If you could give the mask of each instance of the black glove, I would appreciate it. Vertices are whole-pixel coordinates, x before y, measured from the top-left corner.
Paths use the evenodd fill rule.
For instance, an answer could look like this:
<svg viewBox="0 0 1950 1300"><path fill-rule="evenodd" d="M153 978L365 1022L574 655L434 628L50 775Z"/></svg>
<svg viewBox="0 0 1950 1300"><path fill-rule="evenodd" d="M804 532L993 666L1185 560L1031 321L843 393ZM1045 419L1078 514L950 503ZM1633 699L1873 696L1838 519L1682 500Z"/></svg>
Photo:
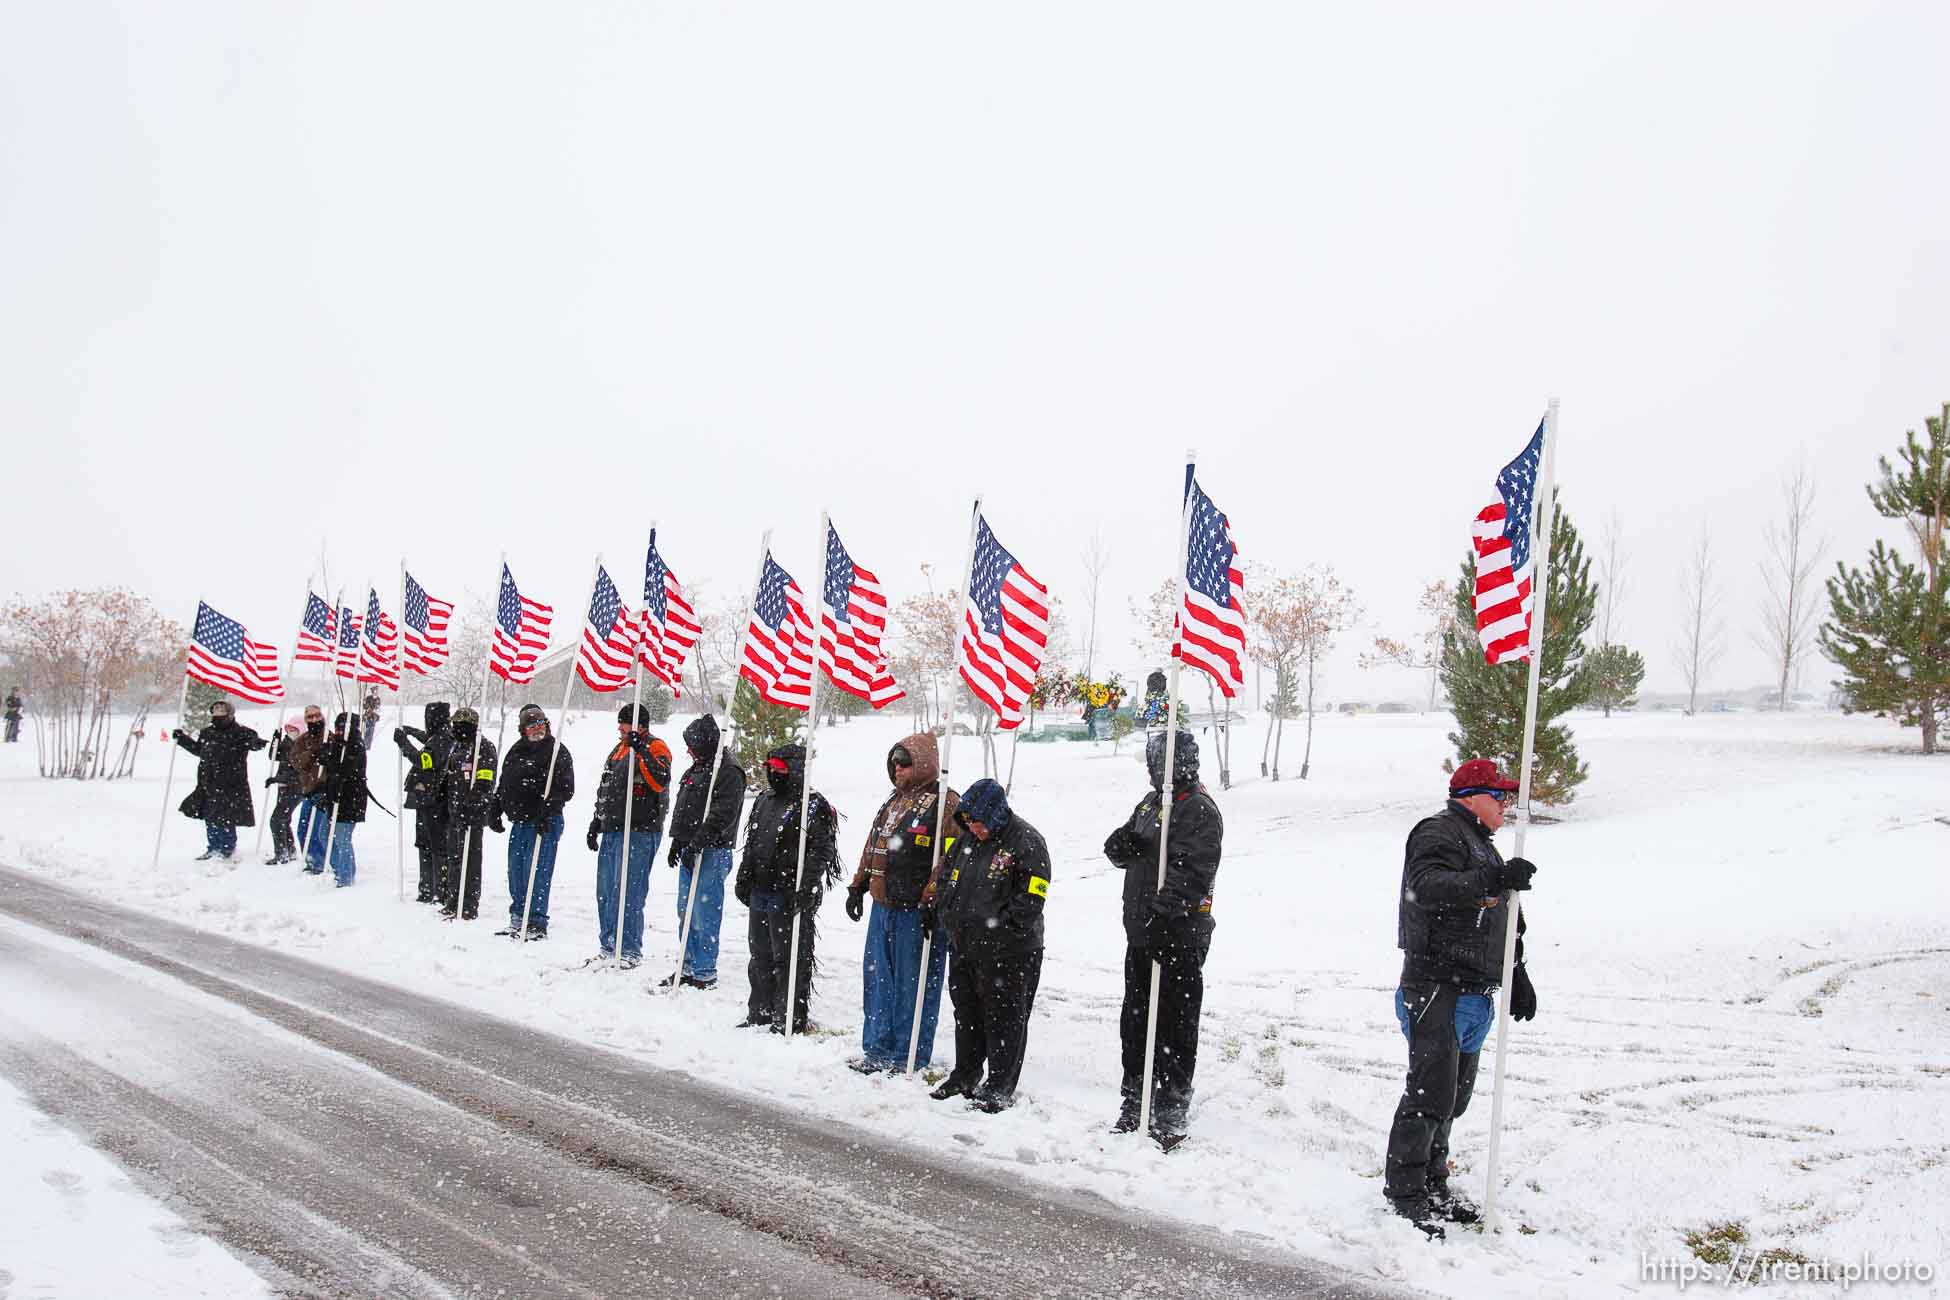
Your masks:
<svg viewBox="0 0 1950 1300"><path fill-rule="evenodd" d="M187 732L180 728L176 728L171 734L173 740L180 744L187 742L190 738Z"/></svg>
<svg viewBox="0 0 1950 1300"><path fill-rule="evenodd" d="M734 895L739 903L747 907L751 905L752 888L748 881L742 881L734 884Z"/></svg>
<svg viewBox="0 0 1950 1300"><path fill-rule="evenodd" d="M596 824L592 823L588 829L586 836L586 846L592 852L599 851L599 830Z"/></svg>
<svg viewBox="0 0 1950 1300"><path fill-rule="evenodd" d="M1499 890L1504 891L1514 890L1519 891L1529 890L1532 886L1532 878L1536 871L1536 866L1525 858L1511 858L1504 863L1499 876Z"/></svg>
<svg viewBox="0 0 1950 1300"><path fill-rule="evenodd" d="M505 833L507 829L500 809L498 807L492 810L488 824L488 828L493 832L499 834Z"/></svg>
<svg viewBox="0 0 1950 1300"><path fill-rule="evenodd" d="M667 857L667 865L673 868L678 867L681 854L681 846L673 839Z"/></svg>
<svg viewBox="0 0 1950 1300"><path fill-rule="evenodd" d="M1142 852L1142 846L1136 835L1127 827L1119 826L1107 839L1104 846L1106 857L1113 862L1128 860L1140 856Z"/></svg>
<svg viewBox="0 0 1950 1300"><path fill-rule="evenodd" d="M1515 1021L1528 1021L1535 1018L1537 1007L1536 995L1524 964L1519 964L1515 966L1511 990L1511 1016Z"/></svg>
<svg viewBox="0 0 1950 1300"><path fill-rule="evenodd" d="M924 935L931 935L938 929L939 923L938 906L934 903L923 903L919 908L920 920Z"/></svg>
<svg viewBox="0 0 1950 1300"><path fill-rule="evenodd" d="M408 739L407 733L403 727L396 727L392 733L392 739L397 746L404 746Z"/></svg>
<svg viewBox="0 0 1950 1300"><path fill-rule="evenodd" d="M866 886L862 885L850 885L846 891L845 913L850 920L857 923L862 919L864 912L864 898L867 891Z"/></svg>

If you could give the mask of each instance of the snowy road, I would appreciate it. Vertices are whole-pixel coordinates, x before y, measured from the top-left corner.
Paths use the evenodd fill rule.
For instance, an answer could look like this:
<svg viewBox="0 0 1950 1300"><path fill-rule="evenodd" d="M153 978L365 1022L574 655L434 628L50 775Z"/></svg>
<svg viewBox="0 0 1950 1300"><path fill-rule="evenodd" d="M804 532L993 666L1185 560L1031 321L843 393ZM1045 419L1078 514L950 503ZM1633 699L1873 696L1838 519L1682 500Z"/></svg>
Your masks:
<svg viewBox="0 0 1950 1300"><path fill-rule="evenodd" d="M135 1172L192 1222L250 1259L276 1290L293 1295L488 1296L746 1295L1217 1296L1373 1296L1387 1291L1196 1227L1126 1215L1102 1201L1002 1179L775 1111L763 1103L427 997L148 917L0 868L0 973L10 993L0 1011L0 1069L41 1107Z"/></svg>

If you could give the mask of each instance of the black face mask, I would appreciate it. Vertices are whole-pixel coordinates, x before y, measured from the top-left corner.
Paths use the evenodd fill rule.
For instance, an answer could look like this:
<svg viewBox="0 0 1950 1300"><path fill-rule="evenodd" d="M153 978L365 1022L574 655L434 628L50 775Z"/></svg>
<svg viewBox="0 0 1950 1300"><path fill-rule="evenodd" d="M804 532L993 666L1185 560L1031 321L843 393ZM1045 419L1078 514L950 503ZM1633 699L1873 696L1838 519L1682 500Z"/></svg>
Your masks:
<svg viewBox="0 0 1950 1300"><path fill-rule="evenodd" d="M452 724L451 730L456 740L464 744L471 741L476 731L476 724L469 722L461 722Z"/></svg>
<svg viewBox="0 0 1950 1300"><path fill-rule="evenodd" d="M315 721L308 720L306 724L306 728L309 734L314 737L322 737L324 733L324 722L322 718Z"/></svg>

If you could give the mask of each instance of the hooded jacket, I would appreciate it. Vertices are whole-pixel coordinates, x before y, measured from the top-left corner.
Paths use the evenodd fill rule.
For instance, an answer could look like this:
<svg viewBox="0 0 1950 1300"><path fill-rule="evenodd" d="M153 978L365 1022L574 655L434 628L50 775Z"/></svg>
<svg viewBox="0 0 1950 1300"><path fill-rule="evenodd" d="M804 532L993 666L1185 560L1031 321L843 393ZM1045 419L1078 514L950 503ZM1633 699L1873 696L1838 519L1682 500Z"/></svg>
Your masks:
<svg viewBox="0 0 1950 1300"><path fill-rule="evenodd" d="M367 773L367 757L359 718L355 715L349 720L342 714L334 721L334 733L343 730L343 734L327 734L320 758L320 765L325 774L324 791L326 808L335 809L337 823L356 824L365 821L368 806Z"/></svg>
<svg viewBox="0 0 1950 1300"><path fill-rule="evenodd" d="M631 832L661 832L664 826L672 764L668 745L653 735L646 733L628 743L620 738L613 743L605 762L596 795L591 827L600 832L622 832L627 815ZM634 795L629 792L629 780L634 777Z"/></svg>
<svg viewBox="0 0 1950 1300"><path fill-rule="evenodd" d="M395 734L396 745L409 766L405 782L404 805L426 816L438 817L445 811L434 796L443 772L449 761L452 741L450 704L434 701L423 706L424 728L400 727Z"/></svg>
<svg viewBox="0 0 1950 1300"><path fill-rule="evenodd" d="M1163 888L1158 888L1158 854L1163 802L1163 790L1155 787L1142 798L1128 819L1107 838L1103 851L1112 864L1125 871L1122 917L1128 943L1135 947L1170 946L1188 947L1207 940L1215 925L1211 914L1216 875L1222 853L1223 821L1215 802L1184 764L1183 732L1173 762L1180 779L1175 780ZM1152 765L1154 780L1161 778L1162 752Z"/></svg>
<svg viewBox="0 0 1950 1300"><path fill-rule="evenodd" d="M1508 908L1486 905L1486 900L1498 899L1503 861L1487 827L1460 803L1452 799L1441 812L1422 820L1412 829L1406 844L1398 914L1398 945L1404 952L1402 982L1438 981L1457 984L1465 992L1486 991L1499 985Z"/></svg>
<svg viewBox="0 0 1950 1300"><path fill-rule="evenodd" d="M200 759L195 787L179 808L185 815L220 824L249 827L255 825L253 798L247 770L247 754L265 747L266 742L254 730L231 719L214 720L193 739L179 732L181 747Z"/></svg>
<svg viewBox="0 0 1950 1300"><path fill-rule="evenodd" d="M803 874L798 870L799 816L804 783L805 749L796 743L774 748L767 757L766 784L757 797L748 820L746 841L733 889L739 901L749 906L754 893L784 896L787 911L816 912L825 888L838 881L839 868L836 838L837 815L821 793L811 792ZM786 764L784 773L771 771L774 758Z"/></svg>
<svg viewBox="0 0 1950 1300"><path fill-rule="evenodd" d="M573 764L569 750L558 744L552 733L552 726L545 721L546 733L539 741L524 736L511 746L504 760L496 798L499 809L513 822L538 823L557 816L573 798L575 791ZM554 780L548 778L551 755L554 759Z"/></svg>
<svg viewBox="0 0 1950 1300"><path fill-rule="evenodd" d="M895 788L872 820L853 881L855 887L864 882L876 903L904 911L917 907L935 872L934 839L939 811L940 772L937 742L931 734L923 733L907 737L889 750L889 765ZM946 819L940 828L945 842L956 835L958 794L951 789L946 796ZM892 753L905 748L912 762L908 768L891 768ZM943 843L941 856L944 867L951 844Z"/></svg>
<svg viewBox="0 0 1950 1300"><path fill-rule="evenodd" d="M1033 826L1011 810L998 782L985 780L972 785L961 812L962 830L952 857L944 861L950 872L938 911L958 953L1033 952L1044 947L1044 908L1052 870L1045 840ZM978 840L966 825L971 816L989 828L988 840Z"/></svg>
<svg viewBox="0 0 1950 1300"><path fill-rule="evenodd" d="M722 754L715 787L711 786L711 757L719 743L719 729L713 717L706 715L694 720L682 734L692 761L680 781L672 806L669 833L672 843L681 848L728 849L734 846L747 779L728 748ZM710 796L710 808L705 810L707 790Z"/></svg>
<svg viewBox="0 0 1950 1300"><path fill-rule="evenodd" d="M446 760L435 768L430 801L440 821L466 828L486 826L492 815L498 755L495 744L478 735L478 723L469 723L465 729L450 725L445 737Z"/></svg>

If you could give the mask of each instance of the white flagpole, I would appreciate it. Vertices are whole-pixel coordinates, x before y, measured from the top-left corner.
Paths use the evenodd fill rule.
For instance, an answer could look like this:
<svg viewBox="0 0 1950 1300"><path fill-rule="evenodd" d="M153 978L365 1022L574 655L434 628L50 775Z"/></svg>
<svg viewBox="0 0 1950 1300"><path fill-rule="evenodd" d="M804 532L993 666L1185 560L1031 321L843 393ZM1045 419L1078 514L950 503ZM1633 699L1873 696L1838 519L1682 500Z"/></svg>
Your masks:
<svg viewBox="0 0 1950 1300"><path fill-rule="evenodd" d="M159 867L160 853L172 790L176 752L180 747L172 734L170 749L170 759L167 767L164 796L152 861L152 871ZM184 716L187 707L188 653L186 648L184 675L179 700L179 706L173 730L184 730Z"/></svg>
<svg viewBox="0 0 1950 1300"><path fill-rule="evenodd" d="M683 965L687 954L705 849L699 845L697 858L692 867L692 878L679 936L680 940L670 988L673 996L682 985ZM749 600L746 606L735 644L731 692L733 696L742 677L739 671L750 626L751 610L755 605L771 534L769 529L764 533ZM717 743L713 752L700 826L708 819L727 741L727 730L736 734L729 694L726 703L728 726L719 730ZM706 683L704 690L704 706L707 713L715 713ZM737 820L734 816L730 836L735 844L737 832ZM698 661L700 681L704 680L701 653Z"/></svg>
<svg viewBox="0 0 1950 1300"><path fill-rule="evenodd" d="M1175 740L1178 723L1178 706L1182 656L1171 656L1162 782L1160 788L1160 811L1157 892L1161 893L1165 883L1174 780ZM1149 1132L1151 1113L1151 1096L1155 1065L1158 1004L1161 985L1161 965L1154 958L1152 962L1140 1104L1140 1127ZM1186 575L1191 499L1196 453L1188 449L1180 528L1176 550L1174 622L1179 629L1174 639L1182 638L1182 622L1186 593Z"/></svg>
<svg viewBox="0 0 1950 1300"><path fill-rule="evenodd" d="M615 930L612 959L620 966L625 904L627 896L627 882L633 826L633 800L636 770L635 765L639 758L629 741L625 741L625 815L615 905ZM634 655L632 666L632 708L630 720L632 739L641 707L642 667L640 655ZM653 536L657 523L653 519L649 530ZM640 760L647 762L647 738L646 749Z"/></svg>
<svg viewBox="0 0 1950 1300"><path fill-rule="evenodd" d="M403 728L405 666L404 658L405 602L406 567L403 556L400 562L399 599L400 619L396 628L395 670L400 682L396 690L396 730ZM405 754L399 751L396 764L396 860L398 879L398 901L404 903L404 821L403 784L405 765ZM372 746L372 740L368 737L368 751Z"/></svg>
<svg viewBox="0 0 1950 1300"><path fill-rule="evenodd" d="M949 761L954 735L954 708L958 691L951 677L946 716L946 728L941 749L936 808L936 824L932 849L929 882L931 887L940 869L947 800L950 788ZM932 932L924 928L906 1068L910 1076L914 1072L918 1055L918 1040L923 1013L931 952ZM982 499L979 493L974 500L960 588L961 607L957 611L956 632L958 645L972 582L972 567L981 518Z"/></svg>
<svg viewBox="0 0 1950 1300"><path fill-rule="evenodd" d="M269 819L274 785L267 785L263 805L264 811L258 822L258 832L253 850L253 856L261 851L265 827ZM277 770L276 747L283 735L278 706L273 705L274 715L270 738L273 777ZM296 634L286 661L284 673L279 682L286 690L285 707L288 707L290 679L295 668ZM303 616L309 605L311 575L308 573L305 591L305 603L301 608L300 630L303 626Z"/></svg>
<svg viewBox="0 0 1950 1300"><path fill-rule="evenodd" d="M571 657L565 664L567 671L562 703L552 733L550 758L542 792L544 818L535 835L527 874L526 895L520 924L509 937L516 943L524 941L528 927L542 842L547 830L546 804L551 791L561 744L561 728L565 721L576 676L576 661ZM589 605L593 602L598 576L601 572L602 556L598 552L592 572L589 597L584 605L586 622ZM499 761L505 771L505 756Z"/></svg>
<svg viewBox="0 0 1950 1300"><path fill-rule="evenodd" d="M797 907L799 891L802 887L810 813L811 773L818 720L822 655L820 643L823 621L813 610L807 610L811 618L814 644L805 761L802 770L802 789L799 836L794 888L791 900L794 910L789 960L787 996L784 1013L786 1020L784 1032L789 1040L796 1028L797 963L803 914ZM813 580L818 585L820 609L824 608L824 583L830 523L829 513L822 508L816 571Z"/></svg>
<svg viewBox="0 0 1950 1300"><path fill-rule="evenodd" d="M1541 670L1546 628L1546 600L1549 582L1549 553L1555 513L1554 469L1558 427L1558 401L1549 400L1544 423L1544 443L1540 487L1533 506L1533 609L1518 801L1521 811L1515 830L1515 857L1522 857L1531 813L1532 771ZM1495 1084L1493 1089L1484 1204L1484 1224L1489 1231L1501 1230L1501 1221L1496 1208L1506 1060L1510 1031L1511 997L1520 910L1518 890L1505 891L1506 920L1501 985L1498 999Z"/></svg>
<svg viewBox="0 0 1950 1300"><path fill-rule="evenodd" d="M338 658L340 651L340 641L344 633L343 587L334 594L332 627L333 635L331 672L336 692L339 696L340 712L344 711L342 688L338 687ZM307 823L307 832L303 856L309 870L309 850L316 840L316 830L319 820L315 806ZM328 825L328 832L325 853L329 863L332 826ZM330 816L335 824L337 803L334 799ZM323 746L321 742L319 757L322 763Z"/></svg>
<svg viewBox="0 0 1950 1300"><path fill-rule="evenodd" d="M503 576L506 572L505 551L502 551L492 588L494 595L491 599L491 623L484 656L482 691L482 708L486 707L485 691L492 672L494 634L498 621L498 600ZM461 920L465 913L465 898L471 854L471 833L462 820L457 827L461 836L463 849L453 917L442 917L447 920ZM474 741L462 798L471 793L479 768L479 756L484 722L477 714ZM498 780L501 757L497 750L495 779ZM483 825L484 851L485 855L485 823Z"/></svg>

